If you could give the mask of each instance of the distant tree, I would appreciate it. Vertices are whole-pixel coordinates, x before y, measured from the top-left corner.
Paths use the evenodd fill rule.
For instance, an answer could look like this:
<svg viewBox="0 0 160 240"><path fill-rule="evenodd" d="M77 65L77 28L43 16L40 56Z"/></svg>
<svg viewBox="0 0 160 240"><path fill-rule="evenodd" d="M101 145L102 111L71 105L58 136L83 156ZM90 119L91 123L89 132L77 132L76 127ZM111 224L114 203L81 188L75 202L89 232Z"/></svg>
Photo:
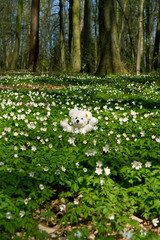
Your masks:
<svg viewBox="0 0 160 240"><path fill-rule="evenodd" d="M69 34L68 32L69 39L69 43L68 41L69 45L69 60L71 64L71 52L72 38L72 31L73 33L72 24L72 14L73 0L69 0Z"/></svg>
<svg viewBox="0 0 160 240"><path fill-rule="evenodd" d="M160 0L158 0L159 10L158 14L157 23L156 33L154 46L153 55L153 69L156 70L157 70L158 66L159 53L160 37Z"/></svg>
<svg viewBox="0 0 160 240"><path fill-rule="evenodd" d="M0 67L7 69L9 68L11 64L13 51L15 43L15 32L16 23L17 9L17 1L13 1L9 0L5 1L6 0L1 0L0 3L0 10L1 8L0 17L0 60Z"/></svg>
<svg viewBox="0 0 160 240"><path fill-rule="evenodd" d="M10 69L15 69L17 64L19 54L20 44L21 32L22 18L23 4L23 0L19 0L18 3L17 17L16 20L16 35L15 42L14 51L13 53L12 60L11 64Z"/></svg>
<svg viewBox="0 0 160 240"><path fill-rule="evenodd" d="M18 66L21 68L26 69L28 67L29 61L29 57L30 39L30 6L30 0L25 0L27 1L23 1L23 12L22 25L21 40L19 54Z"/></svg>
<svg viewBox="0 0 160 240"><path fill-rule="evenodd" d="M121 18L120 21L121 23L120 28L118 32L119 45L121 46L123 43L123 39L125 24L127 22L126 19L126 13L128 2L128 0L121 1L123 2L123 8L119 0L116 2L120 5L121 9L120 9L122 13L123 14L119 14L119 18L118 17L117 21L119 22L119 19L120 17Z"/></svg>
<svg viewBox="0 0 160 240"><path fill-rule="evenodd" d="M140 0L139 13L139 20L138 35L138 40L137 53L137 57L136 72L137 75L140 75L141 60L143 48L143 16L144 4L144 0Z"/></svg>
<svg viewBox="0 0 160 240"><path fill-rule="evenodd" d="M40 4L40 0L32 0L31 9L31 24L30 41L30 48L29 65L29 69L35 71L37 70L37 66L39 53L39 14Z"/></svg>
<svg viewBox="0 0 160 240"><path fill-rule="evenodd" d="M94 56L95 70L95 72L97 68L98 56L98 0L96 0L95 3L95 11L94 18L95 30L94 28L95 33L94 46Z"/></svg>
<svg viewBox="0 0 160 240"><path fill-rule="evenodd" d="M66 70L65 52L65 37L64 22L63 15L64 17L63 4L63 0L59 0L59 10L60 26L60 60L61 70Z"/></svg>
<svg viewBox="0 0 160 240"><path fill-rule="evenodd" d="M83 39L82 35L84 30L84 18L85 4L85 0L82 0L81 14L80 17L80 29L81 39Z"/></svg>
<svg viewBox="0 0 160 240"><path fill-rule="evenodd" d="M146 0L145 2L146 18L146 29L145 27L146 35L146 57L145 59L146 63L145 61L146 65L146 72L149 72L150 70L150 39L151 35L150 28L150 17L151 19L150 8L151 2L150 0Z"/></svg>
<svg viewBox="0 0 160 240"><path fill-rule="evenodd" d="M98 68L96 73L101 75L110 73L114 74L118 73L122 73L126 72L126 71L122 62L121 62L119 49L118 42L117 32L116 17L116 0L100 0L99 3L99 23L100 51L100 60Z"/></svg>

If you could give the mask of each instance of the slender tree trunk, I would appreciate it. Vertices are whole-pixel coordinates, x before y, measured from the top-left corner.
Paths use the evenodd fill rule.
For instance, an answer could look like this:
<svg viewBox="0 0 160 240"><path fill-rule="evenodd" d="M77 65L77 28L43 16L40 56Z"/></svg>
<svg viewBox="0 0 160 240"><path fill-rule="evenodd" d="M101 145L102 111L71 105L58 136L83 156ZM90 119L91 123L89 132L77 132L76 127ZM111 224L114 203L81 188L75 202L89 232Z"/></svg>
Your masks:
<svg viewBox="0 0 160 240"><path fill-rule="evenodd" d="M29 64L29 57L30 41L30 24L28 24L30 21L30 5L31 1L29 0L28 0L24 2L24 13L25 17L23 19L24 23L26 27L25 29L24 40L24 49L22 49L23 54L23 58L21 59L23 59L22 64L23 62L23 68L27 68L28 70Z"/></svg>
<svg viewBox="0 0 160 240"><path fill-rule="evenodd" d="M64 27L63 12L63 0L60 0L59 2L60 8L59 12L60 22L60 61L61 69L62 71L66 70L65 52L65 40Z"/></svg>
<svg viewBox="0 0 160 240"><path fill-rule="evenodd" d="M72 71L75 72L79 72L81 69L81 57L80 40L80 0L73 0L72 11L72 34L71 51L71 63Z"/></svg>
<svg viewBox="0 0 160 240"><path fill-rule="evenodd" d="M84 18L85 4L85 0L82 0L82 6L81 11L80 24L80 32L81 36L82 36L84 28Z"/></svg>
<svg viewBox="0 0 160 240"><path fill-rule="evenodd" d="M73 27L72 22L73 21L72 18L72 14L73 0L69 0L69 59L71 64L71 52L72 38Z"/></svg>
<svg viewBox="0 0 160 240"><path fill-rule="evenodd" d="M122 43L122 39L124 38L122 38L125 25L125 19L124 15L126 15L126 12L128 0L124 0L123 13L121 16L122 20L121 21L121 27L119 33L119 43L120 47Z"/></svg>
<svg viewBox="0 0 160 240"><path fill-rule="evenodd" d="M81 4L80 19L80 34L81 48L81 62L82 60L81 65L82 65L81 67L82 69L80 70L84 70L84 65L83 56L84 42L84 21L85 7L85 0L81 0L82 6Z"/></svg>
<svg viewBox="0 0 160 240"><path fill-rule="evenodd" d="M157 26L155 40L154 46L153 57L153 69L156 70L157 70L158 66L159 51L160 37L160 0L158 2L159 6L159 10L157 22Z"/></svg>
<svg viewBox="0 0 160 240"><path fill-rule="evenodd" d="M30 53L29 64L29 68L36 72L37 69L38 60L39 52L39 14L40 4L40 0L32 0L31 13L31 25L30 42Z"/></svg>
<svg viewBox="0 0 160 240"><path fill-rule="evenodd" d="M146 0L146 72L149 72L150 70L150 7L149 9L150 4L150 0Z"/></svg>
<svg viewBox="0 0 160 240"><path fill-rule="evenodd" d="M83 55L84 59L84 71L86 72L90 72L91 70L91 37L90 22L91 18L90 20L91 10L91 0L85 0L85 4L84 21L84 41L83 48L84 46L83 50L84 56Z"/></svg>
<svg viewBox="0 0 160 240"><path fill-rule="evenodd" d="M9 62L10 64L9 57L9 47L8 40L6 36L4 36L3 41L3 60L5 68L8 69L9 67Z"/></svg>
<svg viewBox="0 0 160 240"><path fill-rule="evenodd" d="M48 10L49 14L48 21L49 19L48 24L48 31L49 37L48 35L49 41L49 50L50 58L52 58L53 50L52 36L52 32L51 23L52 25L51 21L52 7L51 0L48 0Z"/></svg>
<svg viewBox="0 0 160 240"><path fill-rule="evenodd" d="M98 56L97 52L98 54L98 40L97 33L98 19L97 13L98 9L98 4L97 0L96 0L95 5L96 3L95 8L95 38L94 51L95 55L94 53L95 63L95 71L97 68Z"/></svg>
<svg viewBox="0 0 160 240"><path fill-rule="evenodd" d="M142 40L143 38L143 12L144 0L140 0L140 5L139 16L139 20L138 35L138 40L137 53L137 57L136 72L137 75L140 75L141 60L143 48Z"/></svg>
<svg viewBox="0 0 160 240"><path fill-rule="evenodd" d="M19 0L18 3L17 17L16 22L16 36L14 50L11 64L10 69L15 69L17 64L19 54L20 44L21 32L22 18L23 4L23 0Z"/></svg>
<svg viewBox="0 0 160 240"><path fill-rule="evenodd" d="M107 74L112 73L110 74L125 73L126 71L121 61L120 56L118 43L116 19L116 0L100 0L99 5L99 24L100 44L100 61L96 74L101 74L99 75Z"/></svg>

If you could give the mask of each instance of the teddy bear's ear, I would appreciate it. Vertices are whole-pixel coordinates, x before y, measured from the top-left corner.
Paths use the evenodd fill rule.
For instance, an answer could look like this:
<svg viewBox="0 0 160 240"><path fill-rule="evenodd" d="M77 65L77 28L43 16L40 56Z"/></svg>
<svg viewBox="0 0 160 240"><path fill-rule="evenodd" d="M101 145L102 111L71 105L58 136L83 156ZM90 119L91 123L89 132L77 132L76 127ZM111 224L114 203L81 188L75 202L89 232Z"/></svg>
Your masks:
<svg viewBox="0 0 160 240"><path fill-rule="evenodd" d="M92 118L92 114L90 112L86 111L85 113L85 117L89 120Z"/></svg>
<svg viewBox="0 0 160 240"><path fill-rule="evenodd" d="M69 116L72 117L76 110L77 109L71 109L69 112Z"/></svg>

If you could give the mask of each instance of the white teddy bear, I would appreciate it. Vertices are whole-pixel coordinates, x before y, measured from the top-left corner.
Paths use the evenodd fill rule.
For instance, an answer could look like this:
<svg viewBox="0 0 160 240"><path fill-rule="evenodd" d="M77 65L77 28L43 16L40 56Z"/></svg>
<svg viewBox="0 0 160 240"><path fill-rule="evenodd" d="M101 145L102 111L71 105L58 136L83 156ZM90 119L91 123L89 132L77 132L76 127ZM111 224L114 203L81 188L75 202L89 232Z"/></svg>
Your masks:
<svg viewBox="0 0 160 240"><path fill-rule="evenodd" d="M87 111L80 110L76 109L72 109L69 111L69 115L71 118L72 126L68 124L68 119L66 119L60 122L60 124L64 131L75 133L82 133L84 134L93 130L96 130L97 128L96 124L98 123L98 119L92 116L91 112Z"/></svg>

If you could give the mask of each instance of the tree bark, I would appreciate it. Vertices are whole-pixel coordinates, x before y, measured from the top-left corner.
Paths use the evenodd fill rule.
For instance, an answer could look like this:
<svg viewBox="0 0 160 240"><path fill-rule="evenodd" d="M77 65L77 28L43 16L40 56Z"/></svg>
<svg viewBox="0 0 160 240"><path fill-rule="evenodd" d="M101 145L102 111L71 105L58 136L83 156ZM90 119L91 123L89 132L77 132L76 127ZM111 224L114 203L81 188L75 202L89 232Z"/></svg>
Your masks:
<svg viewBox="0 0 160 240"><path fill-rule="evenodd" d="M23 0L19 0L18 3L17 17L16 20L16 36L14 50L12 58L12 60L11 64L10 69L14 69L16 68L19 55L20 44L21 32L22 18L23 4Z"/></svg>
<svg viewBox="0 0 160 240"><path fill-rule="evenodd" d="M79 72L81 69L81 57L80 40L80 0L73 0L72 11L72 33L71 50L71 67L73 72Z"/></svg>
<svg viewBox="0 0 160 240"><path fill-rule="evenodd" d="M90 22L91 18L90 20L91 10L91 0L85 0L85 4L84 19L84 33L83 50L84 66L84 71L86 72L90 72L91 70L91 37Z"/></svg>
<svg viewBox="0 0 160 240"><path fill-rule="evenodd" d="M100 61L96 74L100 75L107 74L116 74L120 73L121 74L126 72L125 68L121 61L120 56L119 48L118 44L116 18L116 0L100 0L99 3L99 25L100 45Z"/></svg>
<svg viewBox="0 0 160 240"><path fill-rule="evenodd" d="M125 19L124 15L126 15L126 11L128 2L128 0L124 0L123 13L121 17L122 18L121 23L121 27L119 33L119 43L120 47L122 43L122 37L125 25Z"/></svg>
<svg viewBox="0 0 160 240"><path fill-rule="evenodd" d="M98 4L97 0L96 0L95 5L95 36L94 51L94 56L95 68L95 72L97 68L98 56L98 40L97 33L98 19L97 13L98 9Z"/></svg>
<svg viewBox="0 0 160 240"><path fill-rule="evenodd" d="M85 0L82 0L82 6L81 11L80 24L80 32L81 36L82 36L84 28L84 18L85 4Z"/></svg>
<svg viewBox="0 0 160 240"><path fill-rule="evenodd" d="M72 14L73 0L69 0L69 59L71 64L71 52L72 38L72 34L73 30L72 23L73 19L72 21Z"/></svg>
<svg viewBox="0 0 160 240"><path fill-rule="evenodd" d="M150 0L146 0L146 72L149 72L150 70L150 7L149 9L150 4Z"/></svg>
<svg viewBox="0 0 160 240"><path fill-rule="evenodd" d="M160 0L158 1L159 7L159 11L158 15L157 24L156 33L154 46L153 57L153 69L156 70L157 70L158 66L159 51L160 37Z"/></svg>
<svg viewBox="0 0 160 240"><path fill-rule="evenodd" d="M40 4L40 0L32 0L31 13L31 25L30 42L30 51L29 64L29 68L36 72L37 69L38 60L39 52L39 14Z"/></svg>
<svg viewBox="0 0 160 240"><path fill-rule="evenodd" d="M144 0L140 0L140 5L139 16L139 20L138 35L138 40L137 53L137 57L136 72L137 75L140 75L141 58L142 57L143 45L142 41L143 37L143 12Z"/></svg>
<svg viewBox="0 0 160 240"><path fill-rule="evenodd" d="M63 0L60 0L59 3L60 11L59 9L60 25L60 61L61 69L62 71L66 70L65 52L65 40L64 27L63 12Z"/></svg>

